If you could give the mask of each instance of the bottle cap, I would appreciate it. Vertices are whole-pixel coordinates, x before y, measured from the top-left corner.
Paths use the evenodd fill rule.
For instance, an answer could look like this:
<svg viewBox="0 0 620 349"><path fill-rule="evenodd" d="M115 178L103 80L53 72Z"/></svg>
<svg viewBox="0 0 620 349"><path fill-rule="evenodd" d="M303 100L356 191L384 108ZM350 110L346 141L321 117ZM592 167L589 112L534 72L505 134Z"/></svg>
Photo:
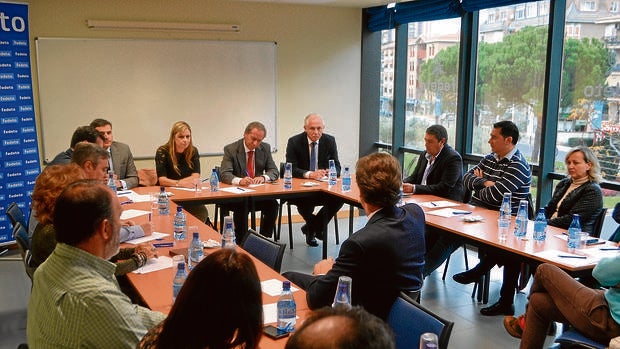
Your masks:
<svg viewBox="0 0 620 349"><path fill-rule="evenodd" d="M199 236L199 232L193 232L193 238L198 238Z"/></svg>
<svg viewBox="0 0 620 349"><path fill-rule="evenodd" d="M177 265L178 270L185 269L185 262L179 262Z"/></svg>
<svg viewBox="0 0 620 349"><path fill-rule="evenodd" d="M283 282L283 290L290 290L290 281L286 280L284 281Z"/></svg>
<svg viewBox="0 0 620 349"><path fill-rule="evenodd" d="M180 205L178 206L177 207L177 212L182 212L182 206Z"/></svg>

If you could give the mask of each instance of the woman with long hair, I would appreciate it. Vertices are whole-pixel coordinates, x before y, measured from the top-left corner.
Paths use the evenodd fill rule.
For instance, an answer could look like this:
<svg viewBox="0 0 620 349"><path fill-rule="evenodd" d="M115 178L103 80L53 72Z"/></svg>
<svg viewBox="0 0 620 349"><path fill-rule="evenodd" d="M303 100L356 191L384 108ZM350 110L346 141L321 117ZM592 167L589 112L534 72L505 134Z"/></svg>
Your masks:
<svg viewBox="0 0 620 349"><path fill-rule="evenodd" d="M257 348L262 334L263 318L261 287L257 271L251 259L247 254L230 249L220 249L208 255L192 270L184 284L167 318L161 323L149 331L139 344L139 349L192 348L202 348L215 349L234 348L253 349Z"/></svg>

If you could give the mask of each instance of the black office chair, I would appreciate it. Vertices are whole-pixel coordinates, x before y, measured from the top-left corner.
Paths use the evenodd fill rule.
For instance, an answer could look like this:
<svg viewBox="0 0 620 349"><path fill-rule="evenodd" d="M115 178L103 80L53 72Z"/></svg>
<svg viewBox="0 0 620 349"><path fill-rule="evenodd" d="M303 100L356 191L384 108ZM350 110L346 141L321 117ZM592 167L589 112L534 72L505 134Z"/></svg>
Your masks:
<svg viewBox="0 0 620 349"><path fill-rule="evenodd" d="M274 236L275 241L279 241L281 236L282 211L284 204L287 204L288 221L289 233L289 248L293 250L293 241L292 222L292 218L291 205L288 199L280 199L279 201L278 224L276 232ZM339 236L338 219L337 212L334 216L335 239L337 246L339 243ZM280 177L283 178L284 176L284 171L285 163L281 161L280 166ZM352 220L353 215L353 211L351 208L350 213L350 220Z"/></svg>
<svg viewBox="0 0 620 349"><path fill-rule="evenodd" d="M401 292L395 301L391 308L386 321L393 331L395 336L396 348L403 349L418 348L421 334L429 332L434 333L438 336L438 347L441 349L447 348L449 340L454 323L442 318Z"/></svg>
<svg viewBox="0 0 620 349"><path fill-rule="evenodd" d="M32 281L32 279L34 272L34 268L32 268L30 262L31 258L30 247L30 242L27 230L20 222L16 222L14 226L13 233L13 237L16 241L19 248L22 260L24 264L26 273Z"/></svg>
<svg viewBox="0 0 620 349"><path fill-rule="evenodd" d="M286 245L268 239L256 233L253 229L249 229L243 242L242 243L241 247L249 253L279 273L281 269L282 260Z"/></svg>
<svg viewBox="0 0 620 349"><path fill-rule="evenodd" d="M6 211L6 215L8 216L11 223L13 227L15 226L17 222L21 223L27 230L27 223L24 215L23 212L19 206L14 202L12 202L8 207Z"/></svg>
<svg viewBox="0 0 620 349"><path fill-rule="evenodd" d="M601 234L604 221L608 209L604 207L596 218L593 224L591 233L591 237L599 238Z"/></svg>

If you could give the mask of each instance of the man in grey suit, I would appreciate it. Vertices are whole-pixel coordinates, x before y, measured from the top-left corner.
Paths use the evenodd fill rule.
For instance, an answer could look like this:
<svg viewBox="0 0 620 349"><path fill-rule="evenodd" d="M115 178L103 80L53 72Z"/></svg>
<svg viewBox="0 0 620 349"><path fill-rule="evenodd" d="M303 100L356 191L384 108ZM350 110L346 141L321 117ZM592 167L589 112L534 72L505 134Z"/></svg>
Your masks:
<svg viewBox="0 0 620 349"><path fill-rule="evenodd" d="M220 180L225 183L240 186L248 186L252 184L260 184L278 179L279 172L272 157L270 145L261 141L266 137L266 129L262 123L255 121L248 124L245 129L243 138L224 147L224 155L221 163L220 174ZM260 232L263 236L271 237L273 233L279 205L275 199L266 199L264 200L254 200L256 207L262 212ZM230 204L225 206L224 210L234 210L234 222L237 230L247 226L247 216L243 215L244 209L243 204ZM245 231L237 231L239 242L245 235Z"/></svg>
<svg viewBox="0 0 620 349"><path fill-rule="evenodd" d="M93 127L103 136L104 140L103 148L110 153L109 166L114 172L117 189L130 189L138 186L138 177L137 170L135 166L133 156L128 145L113 140L112 125L109 121L103 119L95 119L89 125Z"/></svg>

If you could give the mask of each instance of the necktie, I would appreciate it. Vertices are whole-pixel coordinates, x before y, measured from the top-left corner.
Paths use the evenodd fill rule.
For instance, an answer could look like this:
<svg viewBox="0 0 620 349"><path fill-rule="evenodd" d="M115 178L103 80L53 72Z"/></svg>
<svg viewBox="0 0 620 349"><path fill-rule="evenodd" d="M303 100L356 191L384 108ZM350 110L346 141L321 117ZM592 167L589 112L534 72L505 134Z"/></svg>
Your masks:
<svg viewBox="0 0 620 349"><path fill-rule="evenodd" d="M114 170L112 160L111 154L111 150L109 147L108 150L107 150L110 155L108 159L109 165L109 170L115 171Z"/></svg>
<svg viewBox="0 0 620 349"><path fill-rule="evenodd" d="M317 143L315 141L311 143L311 147L310 166L310 171L316 171L317 159L316 147Z"/></svg>
<svg viewBox="0 0 620 349"><path fill-rule="evenodd" d="M247 166L248 177L254 178L255 173L254 166L254 159L253 161L254 150L250 150L248 153Z"/></svg>
<svg viewBox="0 0 620 349"><path fill-rule="evenodd" d="M422 185L426 185L428 175L429 175L431 169L434 162L434 158L432 156L430 160L429 160L425 169L421 183Z"/></svg>

